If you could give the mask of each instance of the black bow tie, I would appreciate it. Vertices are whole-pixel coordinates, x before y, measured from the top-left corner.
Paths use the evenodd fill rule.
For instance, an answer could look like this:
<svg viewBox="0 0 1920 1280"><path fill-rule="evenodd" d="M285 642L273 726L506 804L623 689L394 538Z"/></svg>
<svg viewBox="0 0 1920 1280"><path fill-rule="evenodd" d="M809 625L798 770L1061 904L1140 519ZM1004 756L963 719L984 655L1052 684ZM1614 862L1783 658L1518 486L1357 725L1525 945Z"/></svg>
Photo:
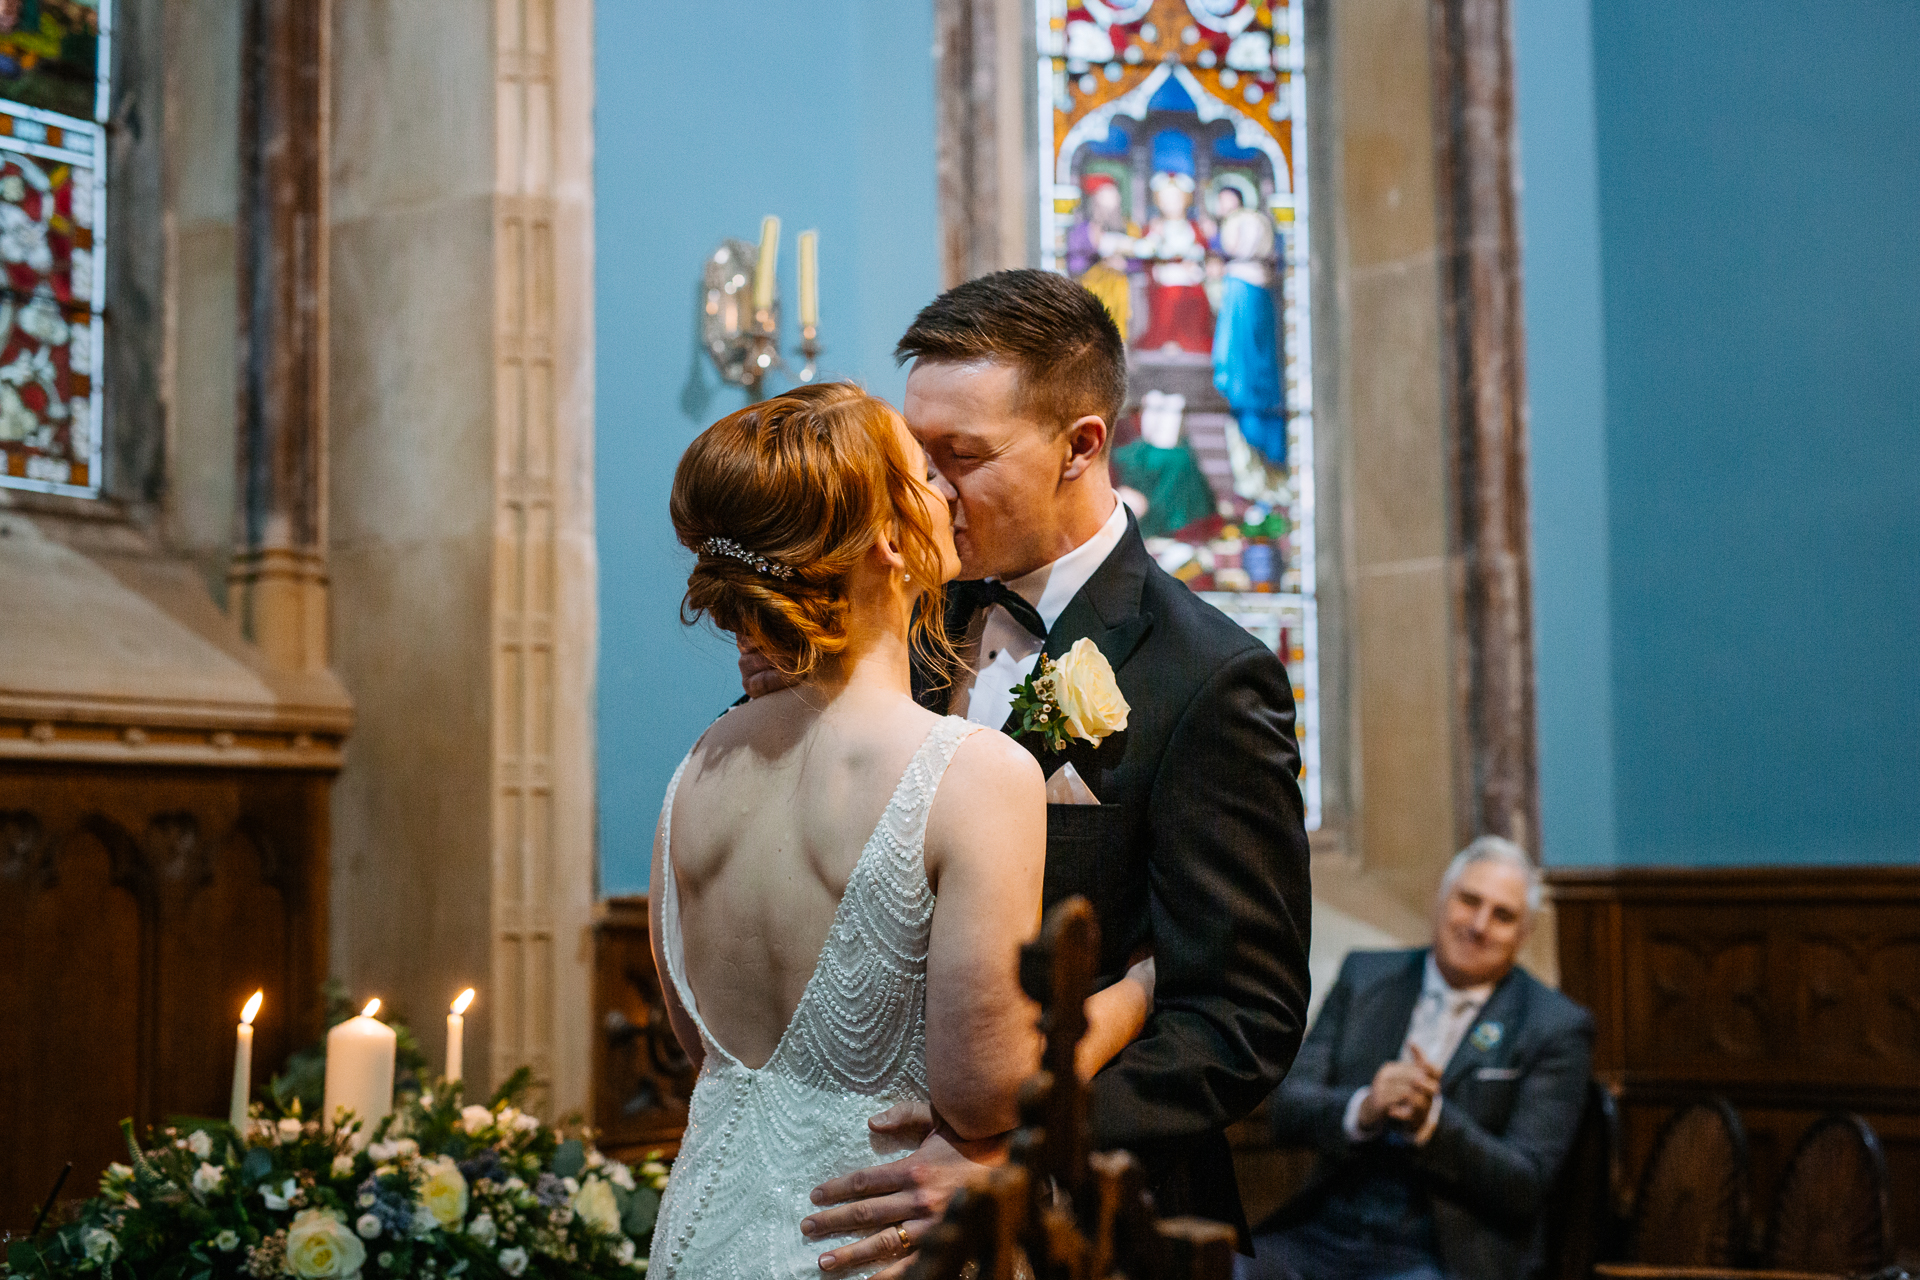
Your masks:
<svg viewBox="0 0 1920 1280"><path fill-rule="evenodd" d="M995 579L957 581L948 584L948 596L953 615L963 627L982 609L998 604L1018 623L1038 639L1045 640L1049 630L1035 606L1005 584Z"/></svg>

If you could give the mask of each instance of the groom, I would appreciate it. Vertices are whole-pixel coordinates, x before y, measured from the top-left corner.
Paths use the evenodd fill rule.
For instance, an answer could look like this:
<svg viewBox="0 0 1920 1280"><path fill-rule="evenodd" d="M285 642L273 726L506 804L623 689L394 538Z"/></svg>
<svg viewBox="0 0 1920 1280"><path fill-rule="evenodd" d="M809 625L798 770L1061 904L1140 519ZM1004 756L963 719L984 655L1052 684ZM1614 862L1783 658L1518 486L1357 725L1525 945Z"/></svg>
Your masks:
<svg viewBox="0 0 1920 1280"><path fill-rule="evenodd" d="M1155 565L1108 476L1111 429L1127 392L1124 342L1106 310L1085 288L1056 273L1016 269L972 280L940 296L917 316L895 353L912 361L903 414L927 453L950 504L963 581L950 586L948 626L966 662L951 685L916 679L916 695L929 708L1005 728L1012 694L1043 653L1056 658L1087 637L1109 660L1131 710L1127 728L1093 750L1079 743L1059 757L1034 748L1050 778L1069 763L1095 803L1048 804L1045 902L1084 893L1100 912L1102 985L1120 977L1132 957L1152 953L1157 967L1155 1006L1142 1032L1089 1085L1094 1147L1128 1149L1141 1159L1161 1214L1196 1213L1246 1229L1224 1131L1278 1085L1300 1045L1308 999L1309 877L1290 680L1274 653ZM816 1191L806 1234L875 1233L821 1258L827 1272L894 1256L929 1227L973 1166L937 1131L910 1157L832 1181ZM780 687L756 654L744 654L741 668L751 693Z"/></svg>

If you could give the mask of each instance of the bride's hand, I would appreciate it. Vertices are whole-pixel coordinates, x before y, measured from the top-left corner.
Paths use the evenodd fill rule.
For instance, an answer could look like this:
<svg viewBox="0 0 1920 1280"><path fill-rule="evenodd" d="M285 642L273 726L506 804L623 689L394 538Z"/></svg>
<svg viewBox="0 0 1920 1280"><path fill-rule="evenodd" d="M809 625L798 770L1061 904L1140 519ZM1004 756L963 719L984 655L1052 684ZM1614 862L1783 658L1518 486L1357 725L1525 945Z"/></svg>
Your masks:
<svg viewBox="0 0 1920 1280"><path fill-rule="evenodd" d="M1005 1159L1006 1145L1004 1138L965 1141L938 1125L930 1107L923 1103L898 1104L870 1118L872 1131L919 1143L918 1149L904 1159L850 1173L813 1189L812 1202L828 1207L805 1218L801 1228L809 1238L870 1232L864 1239L823 1254L818 1261L823 1273L891 1260L894 1265L876 1275L873 1280L892 1280L904 1274L913 1248L925 1232L939 1221L955 1191Z"/></svg>
<svg viewBox="0 0 1920 1280"><path fill-rule="evenodd" d="M738 662L744 692L751 698L758 698L791 687L794 682L781 672L748 640L741 638L736 640L740 655Z"/></svg>

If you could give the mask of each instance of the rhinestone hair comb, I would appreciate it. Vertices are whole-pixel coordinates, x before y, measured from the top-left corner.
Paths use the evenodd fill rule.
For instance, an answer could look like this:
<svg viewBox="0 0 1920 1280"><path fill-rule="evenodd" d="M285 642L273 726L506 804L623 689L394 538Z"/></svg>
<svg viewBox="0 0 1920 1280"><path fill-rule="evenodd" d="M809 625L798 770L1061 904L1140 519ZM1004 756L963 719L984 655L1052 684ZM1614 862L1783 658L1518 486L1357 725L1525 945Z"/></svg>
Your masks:
<svg viewBox="0 0 1920 1280"><path fill-rule="evenodd" d="M744 562L760 573L782 579L794 578L794 570L790 567L771 560L766 557L742 547L731 539L713 536L702 543L700 549L703 554L730 557Z"/></svg>

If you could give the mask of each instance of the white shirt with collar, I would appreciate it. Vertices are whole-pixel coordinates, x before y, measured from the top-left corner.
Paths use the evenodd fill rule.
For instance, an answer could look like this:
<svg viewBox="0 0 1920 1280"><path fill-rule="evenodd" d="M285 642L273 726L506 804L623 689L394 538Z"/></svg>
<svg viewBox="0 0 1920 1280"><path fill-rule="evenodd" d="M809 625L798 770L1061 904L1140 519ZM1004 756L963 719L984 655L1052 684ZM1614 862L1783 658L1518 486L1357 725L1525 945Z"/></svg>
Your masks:
<svg viewBox="0 0 1920 1280"><path fill-rule="evenodd" d="M996 730L1002 728L1012 709L1013 688L1025 680L1046 642L1032 635L1001 606L989 606L976 655L977 671L969 691L956 693L955 708L961 695L966 697L966 720ZM1047 565L1005 584L1032 604L1050 631L1073 598L1118 546L1127 529L1126 507L1116 499L1113 510L1099 530L1084 543Z"/></svg>
<svg viewBox="0 0 1920 1280"><path fill-rule="evenodd" d="M1402 1060L1412 1061L1410 1046L1415 1046L1442 1073L1495 988L1494 982L1463 989L1452 988L1444 979L1430 950L1425 959L1422 987L1403 1042ZM1367 1129L1358 1121L1362 1104L1370 1089L1370 1085L1355 1090L1346 1110L1343 1127L1350 1140L1358 1142L1379 1138L1385 1129L1384 1123ZM1421 1129L1412 1136L1416 1144L1425 1145L1439 1122L1443 1099L1436 1095Z"/></svg>

